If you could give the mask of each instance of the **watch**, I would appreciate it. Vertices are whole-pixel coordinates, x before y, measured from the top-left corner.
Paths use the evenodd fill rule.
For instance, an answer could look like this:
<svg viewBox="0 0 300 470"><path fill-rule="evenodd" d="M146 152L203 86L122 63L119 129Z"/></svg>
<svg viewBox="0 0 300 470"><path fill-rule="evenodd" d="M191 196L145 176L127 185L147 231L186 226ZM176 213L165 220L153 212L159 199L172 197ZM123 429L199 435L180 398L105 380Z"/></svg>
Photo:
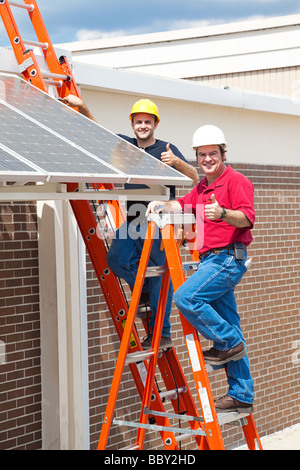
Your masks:
<svg viewBox="0 0 300 470"><path fill-rule="evenodd" d="M222 208L222 213L220 218L221 220L225 218L227 213L226 209L223 207Z"/></svg>

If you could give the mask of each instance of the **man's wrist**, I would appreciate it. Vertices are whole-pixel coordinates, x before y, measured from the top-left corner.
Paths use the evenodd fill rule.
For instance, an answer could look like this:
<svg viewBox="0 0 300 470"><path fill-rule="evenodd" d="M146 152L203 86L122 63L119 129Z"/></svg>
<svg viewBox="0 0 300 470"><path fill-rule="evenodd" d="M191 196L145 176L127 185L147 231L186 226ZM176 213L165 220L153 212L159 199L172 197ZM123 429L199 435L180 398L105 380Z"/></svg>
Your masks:
<svg viewBox="0 0 300 470"><path fill-rule="evenodd" d="M221 207L222 211L222 213L220 217L221 220L224 220L227 214L227 212L225 208L223 207Z"/></svg>

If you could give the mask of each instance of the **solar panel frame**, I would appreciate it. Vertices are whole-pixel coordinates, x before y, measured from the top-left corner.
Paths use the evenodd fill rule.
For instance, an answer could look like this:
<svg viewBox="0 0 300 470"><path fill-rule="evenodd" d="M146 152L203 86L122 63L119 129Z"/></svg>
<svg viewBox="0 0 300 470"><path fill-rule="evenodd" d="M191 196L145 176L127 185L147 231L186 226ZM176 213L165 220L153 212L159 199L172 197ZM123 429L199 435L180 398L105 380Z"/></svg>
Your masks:
<svg viewBox="0 0 300 470"><path fill-rule="evenodd" d="M24 181L24 176L26 173L26 180L29 176L31 182L45 182L47 178L47 174L41 170L32 166L29 162L26 162L23 158L18 155L13 153L7 149L0 143L0 181Z"/></svg>

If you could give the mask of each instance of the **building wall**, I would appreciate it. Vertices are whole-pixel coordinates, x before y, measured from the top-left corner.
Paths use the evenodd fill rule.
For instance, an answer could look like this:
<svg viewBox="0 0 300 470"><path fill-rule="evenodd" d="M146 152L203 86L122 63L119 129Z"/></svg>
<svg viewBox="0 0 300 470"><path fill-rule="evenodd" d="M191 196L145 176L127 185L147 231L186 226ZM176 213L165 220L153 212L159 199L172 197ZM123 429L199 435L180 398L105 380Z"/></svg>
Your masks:
<svg viewBox="0 0 300 470"><path fill-rule="evenodd" d="M299 396L300 378L300 324L299 315L300 213L300 168L233 163L234 167L251 179L255 188L256 224L253 232L254 240L249 250L253 263L236 291L243 329L247 343L256 393L254 415L260 436L268 435L299 422L300 418ZM6 360L0 364L1 388L0 414L1 418L0 449L42 449L40 349L37 240L35 204L1 205L0 222L1 263L0 278L1 303L0 340L5 344ZM90 434L91 448L96 449L119 346L119 342L103 297L91 265L88 260L88 338L90 409ZM129 372L125 371L115 413L120 418L138 419L139 400ZM172 335L177 353L197 404L197 398L177 312L173 308L172 319ZM109 448L121 448L133 442L137 432L116 427L112 429L109 444ZM226 382L224 372L209 374L215 398L226 393ZM236 446L244 441L239 428L225 427L224 434L227 448ZM147 433L145 448L163 449L161 437ZM195 445L187 440L182 449L193 449ZM140 336L146 334L138 321L136 323ZM210 345L202 339L201 344L204 349ZM182 257L188 259L188 253L183 248ZM181 195L187 190L179 189L177 195ZM128 299L130 295L125 286Z"/></svg>
<svg viewBox="0 0 300 470"><path fill-rule="evenodd" d="M300 67L286 67L284 68L279 68L233 73L196 77L191 79L205 85L220 87L229 87L274 94L289 96L296 99L300 99Z"/></svg>
<svg viewBox="0 0 300 470"><path fill-rule="evenodd" d="M187 159L191 161L195 159L194 152L191 147L193 134L197 128L205 124L213 124L218 126L224 131L228 145L228 157L231 162L238 162L259 164L298 165L299 161L297 152L286 150L300 148L300 136L298 131L300 119L299 115L284 114L280 104L276 103L277 109L273 112L263 112L256 109L256 105L263 101L264 95L258 95L248 109L233 106L234 99L231 106L221 106L193 101L183 100L181 96L176 99L168 99L161 96L141 95L114 93L92 90L82 86L82 96L98 122L103 126L113 132L133 135L129 118L129 114L134 102L145 96L155 101L158 106L161 120L156 130L156 137L164 140L168 140L178 147ZM193 99L197 99L197 85ZM298 113L298 107L295 103L294 110ZM202 89L199 93L205 93Z"/></svg>

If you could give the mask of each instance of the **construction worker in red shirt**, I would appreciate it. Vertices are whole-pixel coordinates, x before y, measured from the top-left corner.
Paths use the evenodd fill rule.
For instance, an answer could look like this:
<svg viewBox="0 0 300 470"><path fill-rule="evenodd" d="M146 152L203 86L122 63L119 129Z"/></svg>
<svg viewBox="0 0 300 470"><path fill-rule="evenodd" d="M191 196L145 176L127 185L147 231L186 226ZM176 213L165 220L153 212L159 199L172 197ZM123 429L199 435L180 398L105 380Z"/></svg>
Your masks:
<svg viewBox="0 0 300 470"><path fill-rule="evenodd" d="M187 195L179 199L165 202L153 201L149 204L146 213L192 211L196 217L198 244L200 263L197 271L181 285L174 295L174 301L177 307L190 323L207 339L213 341L213 347L203 353L205 362L217 367L227 364L227 369L229 389L227 394L215 401L216 410L252 412L254 389L245 342L241 329L234 291L235 286L240 282L247 269L245 264L247 260L247 247L252 241L251 230L255 221L253 184L244 176L225 164L226 141L223 132L217 126L205 125L196 130L193 137L193 145L199 166L205 176Z"/></svg>

